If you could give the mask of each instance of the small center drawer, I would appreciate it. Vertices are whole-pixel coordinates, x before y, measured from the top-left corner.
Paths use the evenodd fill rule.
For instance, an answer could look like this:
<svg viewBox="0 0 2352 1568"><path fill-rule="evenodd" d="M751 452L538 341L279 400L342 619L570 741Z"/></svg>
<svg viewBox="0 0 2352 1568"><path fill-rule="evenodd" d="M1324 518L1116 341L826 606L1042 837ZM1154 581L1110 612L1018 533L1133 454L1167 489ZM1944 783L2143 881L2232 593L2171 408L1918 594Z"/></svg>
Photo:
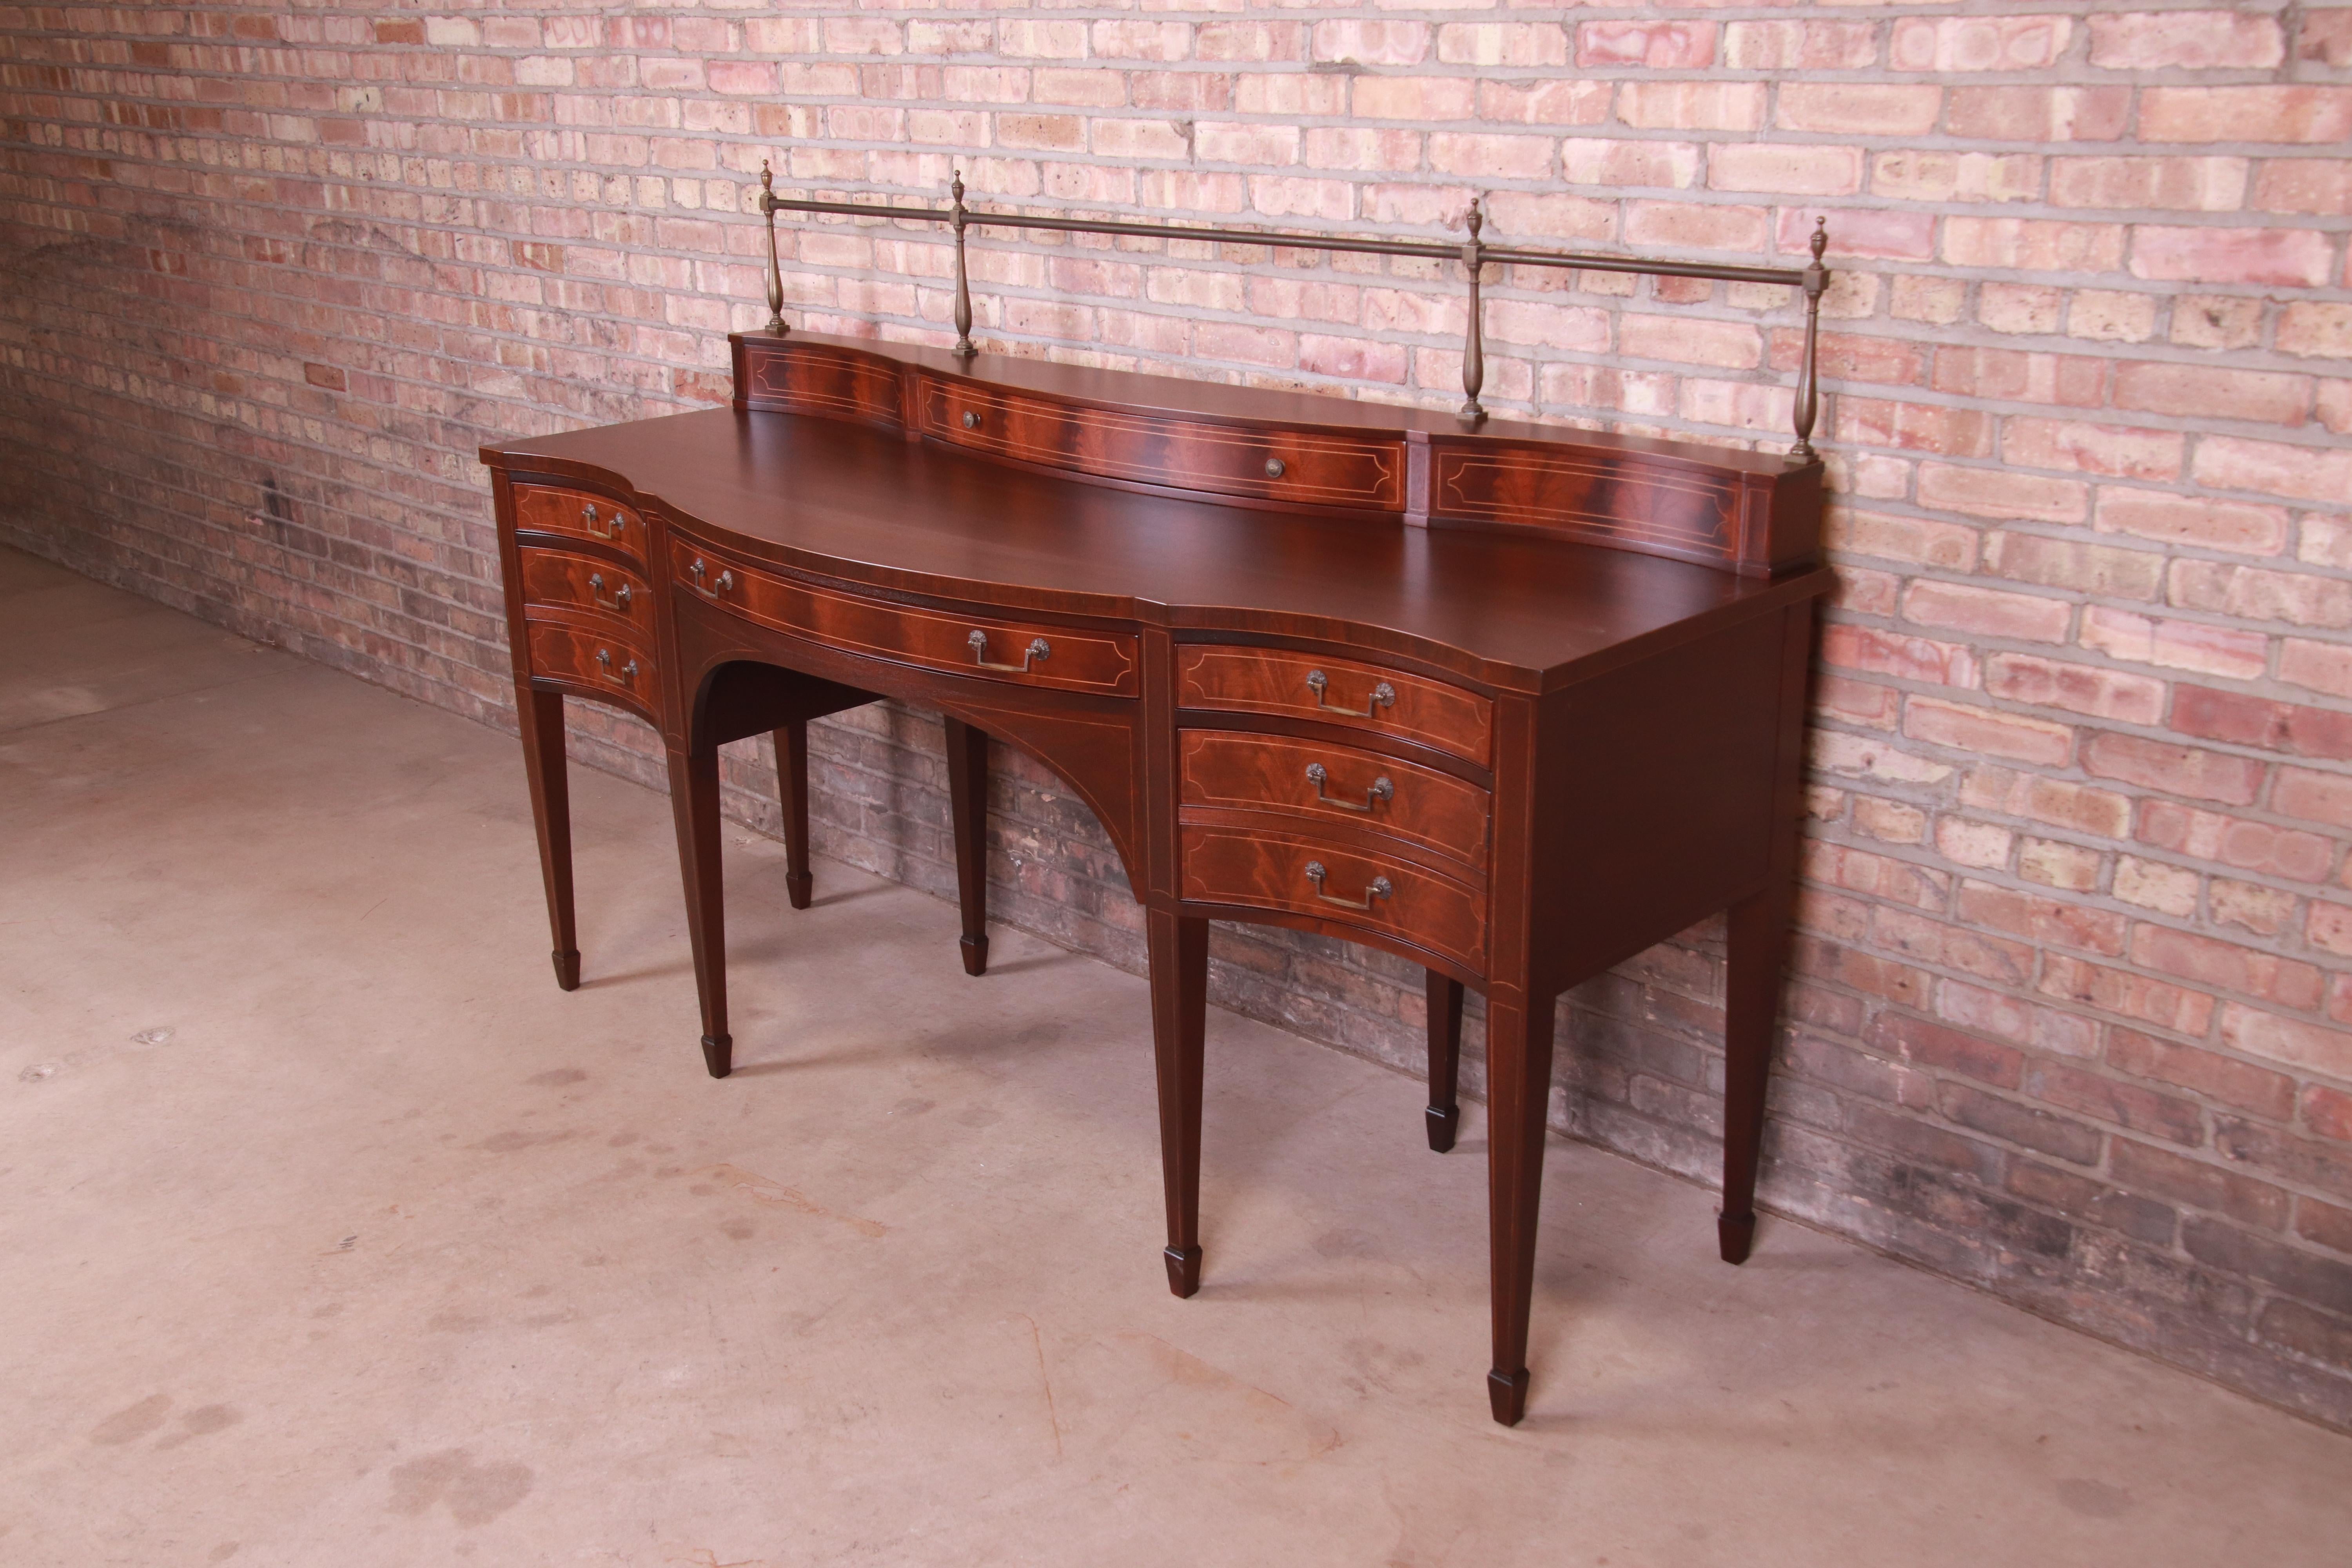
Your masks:
<svg viewBox="0 0 2352 1568"><path fill-rule="evenodd" d="M538 621L527 626L531 674L582 685L651 711L658 701L653 657L634 641L587 628Z"/></svg>
<svg viewBox="0 0 2352 1568"><path fill-rule="evenodd" d="M851 653L877 657L947 672L1020 684L1134 698L1139 690L1138 651L1134 636L954 614L849 595L793 581L677 542L672 545L672 576L682 591L756 622Z"/></svg>
<svg viewBox="0 0 2352 1568"><path fill-rule="evenodd" d="M1387 934L1451 957L1481 973L1485 966L1484 894L1467 885L1408 861L1372 854L1309 836L1187 824L1179 830L1181 894L1187 900L1293 911Z"/></svg>
<svg viewBox="0 0 2352 1568"><path fill-rule="evenodd" d="M516 522L518 529L572 534L594 540L626 550L642 561L646 559L646 535L644 521L636 512L597 494L530 484L516 484L513 489Z"/></svg>
<svg viewBox="0 0 2352 1568"><path fill-rule="evenodd" d="M651 637L654 624L650 586L641 574L606 559L558 551L523 547L519 552L524 600L529 608L551 607L581 611L613 618L635 629L641 636Z"/></svg>
<svg viewBox="0 0 2352 1568"><path fill-rule="evenodd" d="M1441 681L1399 670L1286 649L1208 644L1182 644L1176 648L1177 704L1180 708L1239 710L1324 721L1417 742L1485 766L1491 753L1492 704L1488 699Z"/></svg>
<svg viewBox="0 0 2352 1568"><path fill-rule="evenodd" d="M926 380L921 393L920 421L926 433L955 445L1046 466L1108 478L1233 495L1401 511L1404 503L1404 450L1400 437L1243 426L1061 403L961 384Z"/></svg>
<svg viewBox="0 0 2352 1568"><path fill-rule="evenodd" d="M1491 797L1488 791L1437 770L1343 744L1226 731L1188 730L1180 732L1179 759L1181 802L1185 808L1269 812L1410 841L1483 873L1486 864Z"/></svg>

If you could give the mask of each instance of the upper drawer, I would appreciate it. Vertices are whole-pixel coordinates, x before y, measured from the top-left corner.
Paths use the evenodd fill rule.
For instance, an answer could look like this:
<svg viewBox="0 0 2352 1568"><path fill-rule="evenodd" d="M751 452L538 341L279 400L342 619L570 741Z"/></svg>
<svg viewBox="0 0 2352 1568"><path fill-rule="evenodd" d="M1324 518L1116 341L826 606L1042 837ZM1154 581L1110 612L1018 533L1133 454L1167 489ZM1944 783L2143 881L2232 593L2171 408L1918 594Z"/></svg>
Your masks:
<svg viewBox="0 0 2352 1568"><path fill-rule="evenodd" d="M1235 710L1327 721L1417 742L1486 765L1491 752L1492 704L1486 697L1422 676L1341 659L1277 648L1184 643L1176 648L1177 703L1180 708Z"/></svg>
<svg viewBox="0 0 2352 1568"><path fill-rule="evenodd" d="M1486 863L1491 797L1488 791L1432 768L1343 744L1236 731L1187 729L1179 735L1180 798L1184 807L1273 813L1410 841L1483 872Z"/></svg>
<svg viewBox="0 0 2352 1568"><path fill-rule="evenodd" d="M638 573L604 558L563 551L522 547L519 552L523 599L528 608L553 607L587 612L613 618L635 629L641 636L651 637L655 626L650 587Z"/></svg>
<svg viewBox="0 0 2352 1568"><path fill-rule="evenodd" d="M646 558L646 536L644 521L636 512L599 495L551 487L518 483L512 487L517 528L571 534L625 548L642 560Z"/></svg>
<svg viewBox="0 0 2352 1568"><path fill-rule="evenodd" d="M1405 494L1405 447L1399 435L1352 436L1238 426L1081 405L929 379L921 389L920 417L925 432L958 445L1042 465L1105 477L1216 493L1302 502L1402 511Z"/></svg>
<svg viewBox="0 0 2352 1568"><path fill-rule="evenodd" d="M991 617L960 616L814 587L676 542L672 544L672 576L680 588L751 620L854 654L873 656L949 672L1019 684L1133 698L1140 689L1135 637Z"/></svg>

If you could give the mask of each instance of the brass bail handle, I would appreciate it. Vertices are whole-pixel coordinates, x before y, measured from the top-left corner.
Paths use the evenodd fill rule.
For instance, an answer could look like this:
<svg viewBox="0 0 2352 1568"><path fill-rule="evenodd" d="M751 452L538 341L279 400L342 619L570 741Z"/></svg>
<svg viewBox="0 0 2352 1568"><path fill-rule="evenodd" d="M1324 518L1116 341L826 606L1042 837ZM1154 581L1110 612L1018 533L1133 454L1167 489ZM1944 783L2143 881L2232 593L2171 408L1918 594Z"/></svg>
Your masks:
<svg viewBox="0 0 2352 1568"><path fill-rule="evenodd" d="M706 563L698 557L689 566L695 590L706 597L716 601L726 592L735 586L731 570L722 570L713 584L706 583L708 570Z"/></svg>
<svg viewBox="0 0 2352 1568"><path fill-rule="evenodd" d="M992 662L987 658L988 634L983 630L975 628L968 635L967 645L972 652L976 668L991 670L1017 673L1030 673L1032 665L1049 658L1051 651L1049 644L1043 637L1034 637L1026 648L1022 663L1017 664Z"/></svg>
<svg viewBox="0 0 2352 1568"><path fill-rule="evenodd" d="M638 663L633 658L616 673L614 668L612 654L609 649L599 648L595 657L607 679L613 679L625 682L633 682L640 672Z"/></svg>
<svg viewBox="0 0 2352 1568"><path fill-rule="evenodd" d="M1328 677L1321 669L1312 669L1306 679L1306 684L1315 695L1318 707L1334 714L1353 717L1370 717L1378 708L1392 708L1397 698L1391 683L1382 680L1376 685L1366 706L1361 709L1353 709L1328 701Z"/></svg>
<svg viewBox="0 0 2352 1568"><path fill-rule="evenodd" d="M593 602L600 607L625 614L630 610L632 600L632 590L629 584L624 583L610 600L604 595L604 579L600 573L592 573L588 580Z"/></svg>
<svg viewBox="0 0 2352 1568"><path fill-rule="evenodd" d="M1393 887L1385 876L1375 876L1360 900L1332 896L1323 889L1328 872L1320 861L1309 860L1305 868L1305 875L1315 887L1318 898L1327 903L1350 910L1369 911L1376 900L1392 898Z"/></svg>
<svg viewBox="0 0 2352 1568"><path fill-rule="evenodd" d="M1314 786L1318 802L1352 812L1368 813L1374 811L1376 804L1393 800L1394 789L1391 780L1385 775L1380 776L1367 789L1365 801L1360 805L1345 799L1331 796L1326 791L1328 774L1323 764L1318 763L1308 764L1305 775Z"/></svg>

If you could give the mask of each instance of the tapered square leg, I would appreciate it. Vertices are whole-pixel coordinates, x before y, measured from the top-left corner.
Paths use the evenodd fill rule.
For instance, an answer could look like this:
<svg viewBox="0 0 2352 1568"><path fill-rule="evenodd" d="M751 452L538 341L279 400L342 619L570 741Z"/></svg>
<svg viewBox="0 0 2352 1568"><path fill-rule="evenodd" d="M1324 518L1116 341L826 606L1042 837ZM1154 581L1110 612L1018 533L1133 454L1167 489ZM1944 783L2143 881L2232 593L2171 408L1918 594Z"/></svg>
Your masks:
<svg viewBox="0 0 2352 1568"><path fill-rule="evenodd" d="M988 787L988 737L985 732L950 716L945 721L951 816L962 930L961 951L966 973L976 977L985 973L988 947L986 930L986 816Z"/></svg>
<svg viewBox="0 0 2352 1568"><path fill-rule="evenodd" d="M1168 1232L1165 1254L1171 1290L1179 1297L1190 1297L1199 1287L1202 1256L1198 1233L1201 1138L1208 935L1208 921L1154 910L1147 911L1151 998Z"/></svg>
<svg viewBox="0 0 2352 1568"><path fill-rule="evenodd" d="M1553 999L1548 995L1531 998L1496 988L1487 998L1491 1289L1493 1361L1488 1382L1493 1415L1499 1423L1515 1426L1524 1413L1529 1373L1526 1363L1553 1050Z"/></svg>
<svg viewBox="0 0 2352 1568"><path fill-rule="evenodd" d="M1448 1152L1454 1145L1459 1122L1458 1089L1459 1055L1465 990L1463 984L1431 969L1425 976L1428 1019L1428 1069L1429 1100L1425 1114L1429 1147L1434 1152Z"/></svg>
<svg viewBox="0 0 2352 1568"><path fill-rule="evenodd" d="M1777 885L1732 907L1728 918L1726 1037L1726 1088L1723 1200L1718 1223L1718 1249L1723 1261L1738 1265L1748 1257L1757 1224L1753 1205L1788 933L1788 888Z"/></svg>
<svg viewBox="0 0 2352 1568"><path fill-rule="evenodd" d="M787 864L785 882L789 903L796 910L806 910L812 901L813 883L809 855L808 750L806 721L794 720L773 731L780 805L784 832Z"/></svg>
<svg viewBox="0 0 2352 1568"><path fill-rule="evenodd" d="M715 746L706 742L688 752L671 751L668 755L671 795L687 905L688 930L702 1016L701 1047L710 1077L725 1078L731 1069L731 1037L728 1034L718 755Z"/></svg>
<svg viewBox="0 0 2352 1568"><path fill-rule="evenodd" d="M577 946L568 795L568 774L562 700L560 694L532 689L526 684L518 689L518 706L528 785L539 849L552 941L551 963L559 987L569 992L579 984L581 957Z"/></svg>

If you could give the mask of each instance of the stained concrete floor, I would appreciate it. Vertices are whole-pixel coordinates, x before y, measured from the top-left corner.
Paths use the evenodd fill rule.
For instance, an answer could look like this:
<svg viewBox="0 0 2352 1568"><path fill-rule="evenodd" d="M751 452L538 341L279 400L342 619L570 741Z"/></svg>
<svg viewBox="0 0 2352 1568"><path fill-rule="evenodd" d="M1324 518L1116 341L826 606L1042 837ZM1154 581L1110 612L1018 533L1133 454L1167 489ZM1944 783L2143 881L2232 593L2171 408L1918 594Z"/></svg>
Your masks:
<svg viewBox="0 0 2352 1568"><path fill-rule="evenodd" d="M704 1077L665 802L609 776L575 774L587 984L554 989L514 742L12 552L0 555L0 1563L35 1564L1801 1564L2342 1563L2352 1528L2352 1441L1796 1226L1768 1224L1745 1269L1713 1261L1710 1194L1577 1145L1550 1152L1529 1419L1508 1432L1486 1419L1483 1134L1475 1111L1455 1155L1426 1152L1415 1083L1252 1022L1214 1015L1206 1134L1206 1285L1191 1302L1165 1292L1145 989L1136 979L1007 931L984 981L961 974L949 907L828 862L811 911L789 910L776 845L730 835L738 1074Z"/></svg>

